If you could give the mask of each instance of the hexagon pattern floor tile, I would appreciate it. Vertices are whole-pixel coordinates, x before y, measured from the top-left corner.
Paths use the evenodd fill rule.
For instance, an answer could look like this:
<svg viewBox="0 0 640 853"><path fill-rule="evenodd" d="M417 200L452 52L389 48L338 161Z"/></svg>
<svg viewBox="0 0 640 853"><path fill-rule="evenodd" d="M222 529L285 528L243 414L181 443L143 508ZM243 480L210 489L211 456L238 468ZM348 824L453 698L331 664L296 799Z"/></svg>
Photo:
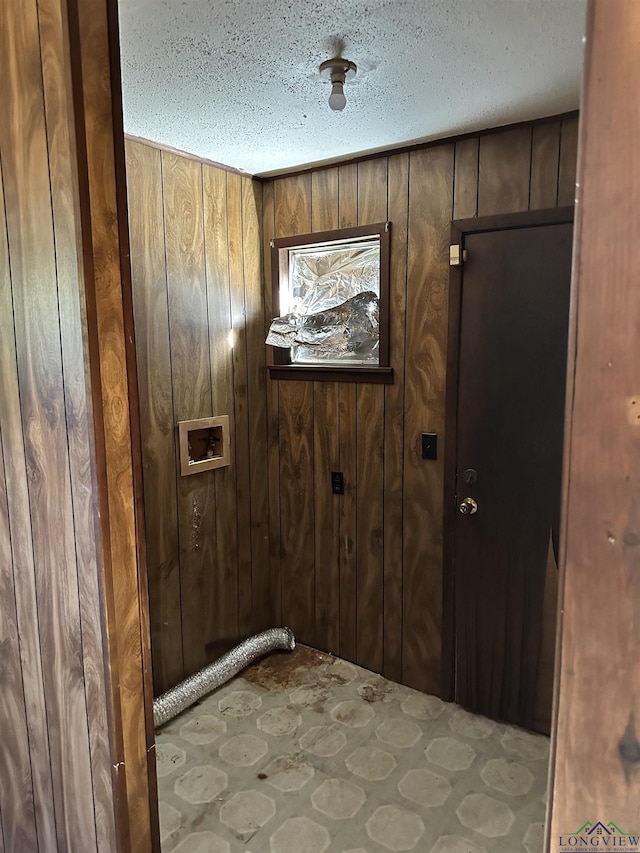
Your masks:
<svg viewBox="0 0 640 853"><path fill-rule="evenodd" d="M354 665L300 645L292 654L274 654L253 666L161 729L156 739L162 853L372 853L415 851L422 853L542 853L549 739L472 715L461 708L388 681Z"/></svg>

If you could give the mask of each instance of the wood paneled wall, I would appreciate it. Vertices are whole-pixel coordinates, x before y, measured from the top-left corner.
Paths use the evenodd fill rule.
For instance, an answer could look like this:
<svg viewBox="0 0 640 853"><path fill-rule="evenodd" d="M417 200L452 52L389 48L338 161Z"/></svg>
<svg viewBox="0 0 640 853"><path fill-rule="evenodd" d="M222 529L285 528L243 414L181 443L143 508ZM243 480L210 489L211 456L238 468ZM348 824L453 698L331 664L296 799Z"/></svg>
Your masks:
<svg viewBox="0 0 640 853"><path fill-rule="evenodd" d="M260 234L262 202L262 185L251 178L127 139L127 173L132 266L138 361L154 682L156 694L205 665L246 635L272 625L275 619L269 570L266 383ZM176 425L179 421L228 413L232 441L231 466L181 478L177 456Z"/></svg>
<svg viewBox="0 0 640 853"><path fill-rule="evenodd" d="M150 605L155 690L160 692L207 663L243 636L276 623L290 624L300 641L341 655L373 670L432 693L441 692L443 456L450 219L571 204L575 175L577 117L568 117L261 182L139 141L127 140L127 172L143 452ZM391 297L391 356L395 382L389 385L270 380L266 375L264 337L271 315L270 239L281 236L384 221L392 220ZM232 467L180 478L176 449L176 422L216 414L230 414L233 442ZM427 463L419 457L422 431L440 433L440 461ZM330 490L330 471L344 471L345 495L336 497Z"/></svg>
<svg viewBox="0 0 640 853"><path fill-rule="evenodd" d="M640 291L638 287L640 206L640 110L626 108L640 85L640 55L631 34L640 31L640 6L633 0L611 3L595 0L589 6L576 228L572 328L569 351L570 379L567 400L569 430L565 438L565 486L560 557L563 581L556 670L556 709L551 773L554 795L549 804L545 852L552 853L577 841L569 838L586 820L612 822L625 833L640 834L640 518Z"/></svg>
<svg viewBox="0 0 640 853"><path fill-rule="evenodd" d="M263 189L263 231L266 319L271 317L270 238L391 219L392 223L391 291L391 362L394 372L393 385L268 380L269 466L271 582L275 584L276 615L292 627L300 641L337 654L411 686L435 694L441 693L443 471L450 220L573 204L578 120L571 116L331 167L265 181ZM421 460L421 432L439 433L439 461ZM344 471L345 496L331 494L330 471Z"/></svg>
<svg viewBox="0 0 640 853"><path fill-rule="evenodd" d="M149 772L144 681L145 631L138 597L144 590L142 540L136 538L131 408L136 389L130 385L131 333L121 249L124 206L116 186L123 173L113 157L122 143L118 86L112 92L112 69L119 66L112 3L89 0L80 5L60 0L26 0L22 3L3 3L0 10L0 76L3 81L3 120L0 124L0 536L0 635L2 682L0 693L0 850L20 852L150 850L156 839Z"/></svg>

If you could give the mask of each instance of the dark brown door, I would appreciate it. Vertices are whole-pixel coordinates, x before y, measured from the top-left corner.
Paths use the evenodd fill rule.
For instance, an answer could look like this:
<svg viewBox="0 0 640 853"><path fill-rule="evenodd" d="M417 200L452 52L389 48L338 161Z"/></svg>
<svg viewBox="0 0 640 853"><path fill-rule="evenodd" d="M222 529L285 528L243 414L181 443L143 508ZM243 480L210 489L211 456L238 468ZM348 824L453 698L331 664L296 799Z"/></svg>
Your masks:
<svg viewBox="0 0 640 853"><path fill-rule="evenodd" d="M455 690L458 703L489 717L540 729L547 729L551 698L556 571L553 554L558 535L562 458L563 424L571 260L572 224L558 224L467 234L463 241L469 257L463 266L458 375L455 540Z"/></svg>

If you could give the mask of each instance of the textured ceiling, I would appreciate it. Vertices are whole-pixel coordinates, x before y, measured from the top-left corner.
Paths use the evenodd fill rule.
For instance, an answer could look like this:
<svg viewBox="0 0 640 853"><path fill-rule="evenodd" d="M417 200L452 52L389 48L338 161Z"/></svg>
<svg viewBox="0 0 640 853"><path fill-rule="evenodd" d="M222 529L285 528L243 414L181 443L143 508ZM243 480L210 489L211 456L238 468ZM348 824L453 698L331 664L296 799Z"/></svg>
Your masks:
<svg viewBox="0 0 640 853"><path fill-rule="evenodd" d="M582 65L585 0L335 0L334 4L320 0L119 0L125 132L259 175L387 147L476 130L567 111L578 108ZM348 104L342 113L331 112L327 103L331 85L319 76L318 65L339 51L358 65L357 77L344 86Z"/></svg>

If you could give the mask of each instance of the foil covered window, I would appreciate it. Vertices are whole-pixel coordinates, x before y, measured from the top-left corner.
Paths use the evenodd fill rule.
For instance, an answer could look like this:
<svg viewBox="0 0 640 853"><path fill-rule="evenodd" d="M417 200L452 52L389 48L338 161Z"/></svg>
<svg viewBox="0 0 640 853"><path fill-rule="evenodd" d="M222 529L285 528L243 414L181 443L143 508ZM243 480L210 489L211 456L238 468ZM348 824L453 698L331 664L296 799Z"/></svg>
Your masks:
<svg viewBox="0 0 640 853"><path fill-rule="evenodd" d="M274 240L274 299L278 306L278 315L271 323L266 343L276 348L279 355L277 363L297 366L347 368L376 368L388 365L388 242L389 222L378 225L285 239Z"/></svg>

